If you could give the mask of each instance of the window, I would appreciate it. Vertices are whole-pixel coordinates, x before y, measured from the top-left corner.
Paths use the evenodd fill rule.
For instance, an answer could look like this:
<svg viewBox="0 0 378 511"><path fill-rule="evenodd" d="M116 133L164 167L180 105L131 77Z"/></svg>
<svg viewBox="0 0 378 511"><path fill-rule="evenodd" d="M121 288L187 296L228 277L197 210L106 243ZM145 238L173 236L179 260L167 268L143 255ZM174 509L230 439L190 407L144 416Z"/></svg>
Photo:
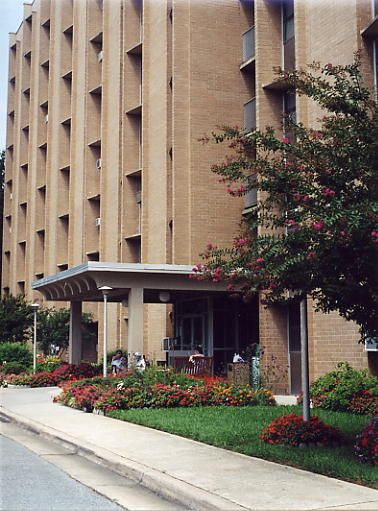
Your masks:
<svg viewBox="0 0 378 511"><path fill-rule="evenodd" d="M282 5L282 9L283 31L283 43L285 43L294 37L294 0L283 0Z"/></svg>
<svg viewBox="0 0 378 511"><path fill-rule="evenodd" d="M285 92L283 98L283 112L284 120L283 118L284 132L289 139L291 143L294 141L294 134L290 127L290 122L295 122L296 116L296 98L295 94L293 90L288 90L290 91Z"/></svg>

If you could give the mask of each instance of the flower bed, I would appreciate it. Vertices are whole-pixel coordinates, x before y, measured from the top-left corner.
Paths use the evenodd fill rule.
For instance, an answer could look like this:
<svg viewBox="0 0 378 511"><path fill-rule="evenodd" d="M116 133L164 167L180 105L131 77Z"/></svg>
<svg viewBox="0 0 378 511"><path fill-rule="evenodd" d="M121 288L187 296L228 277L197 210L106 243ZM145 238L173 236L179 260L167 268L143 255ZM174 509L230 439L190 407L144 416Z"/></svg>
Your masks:
<svg viewBox="0 0 378 511"><path fill-rule="evenodd" d="M294 446L323 445L333 446L342 444L344 440L341 431L325 424L316 416L311 417L309 421L304 421L302 415L292 414L279 417L271 422L268 426L263 429L259 437L265 442L273 445L278 444Z"/></svg>
<svg viewBox="0 0 378 511"><path fill-rule="evenodd" d="M82 363L77 365L64 363L51 372L47 371L39 372L35 374L25 374L7 377L8 383L15 385L27 385L33 387L39 387L54 386L64 381L71 380L77 380L83 378L87 378L95 376L99 371L97 367L90 364Z"/></svg>
<svg viewBox="0 0 378 511"><path fill-rule="evenodd" d="M361 434L357 435L355 444L354 449L355 455L358 461L362 463L371 463L374 465L378 465L378 417L375 417L363 430Z"/></svg>
<svg viewBox="0 0 378 511"><path fill-rule="evenodd" d="M67 384L63 386L63 391L55 400L66 405L76 408L91 410L95 408L104 412L111 410L137 408L162 408L208 406L245 406L261 404L270 405L276 404L271 392L263 389L255 391L249 386L239 386L231 385L223 381L215 381L192 380L190 385L168 385L157 383L150 385L134 383L127 385L122 380L116 387L113 380L100 381L96 380L92 382L88 381L82 384L78 383Z"/></svg>

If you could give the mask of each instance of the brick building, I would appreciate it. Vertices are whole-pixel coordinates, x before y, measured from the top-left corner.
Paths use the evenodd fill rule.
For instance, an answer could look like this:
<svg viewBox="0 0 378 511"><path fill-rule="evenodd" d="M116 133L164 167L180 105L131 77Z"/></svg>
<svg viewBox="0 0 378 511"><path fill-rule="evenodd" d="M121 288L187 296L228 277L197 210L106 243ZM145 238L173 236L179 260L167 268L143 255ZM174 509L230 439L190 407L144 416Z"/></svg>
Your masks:
<svg viewBox="0 0 378 511"><path fill-rule="evenodd" d="M156 360L164 360L161 341L165 336L177 338L176 353L187 353L198 343L219 367L253 342L259 342L267 362L274 354L279 391L295 393L299 388L298 307L265 309L257 300L248 304L231 302L221 285L216 291L209 284L189 284L188 274L208 240L222 246L229 244L238 227L242 212L254 206L256 198L251 194L241 201L229 197L209 168L224 155L224 148L205 146L198 139L219 125L243 125L247 129L272 125L281 130L282 114L295 111L299 120L312 126L319 113L307 100L288 95L285 84L274 82L273 66L299 67L315 60L323 62L350 63L356 50L361 49L366 82L373 88L376 84L377 2L366 0L327 1L229 0L37 0L24 7L24 17L17 32L10 34L8 117L6 160L2 293L25 294L28 299L49 300L59 306L71 303L71 360L96 356L93 346L82 346L76 321L83 306L99 318L99 340L103 334L101 285L109 288L108 330L109 348L121 347L144 352ZM309 302L308 313L311 378L325 372L341 360L349 360L354 367L366 367L370 362L362 346L358 344L357 329L336 315L316 314Z"/></svg>

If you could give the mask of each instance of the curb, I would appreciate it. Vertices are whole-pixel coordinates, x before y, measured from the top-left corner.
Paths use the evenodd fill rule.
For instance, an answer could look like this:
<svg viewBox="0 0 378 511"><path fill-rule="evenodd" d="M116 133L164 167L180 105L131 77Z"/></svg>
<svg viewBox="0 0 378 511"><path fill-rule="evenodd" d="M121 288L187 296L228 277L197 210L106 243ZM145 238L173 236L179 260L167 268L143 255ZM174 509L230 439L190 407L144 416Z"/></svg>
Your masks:
<svg viewBox="0 0 378 511"><path fill-rule="evenodd" d="M81 441L78 443L74 437L26 418L1 407L0 412L0 417L15 424L33 433L63 446L79 455L108 469L124 477L131 479L156 494L170 501L195 511L246 511L248 508L179 479L130 459L123 457L88 442Z"/></svg>

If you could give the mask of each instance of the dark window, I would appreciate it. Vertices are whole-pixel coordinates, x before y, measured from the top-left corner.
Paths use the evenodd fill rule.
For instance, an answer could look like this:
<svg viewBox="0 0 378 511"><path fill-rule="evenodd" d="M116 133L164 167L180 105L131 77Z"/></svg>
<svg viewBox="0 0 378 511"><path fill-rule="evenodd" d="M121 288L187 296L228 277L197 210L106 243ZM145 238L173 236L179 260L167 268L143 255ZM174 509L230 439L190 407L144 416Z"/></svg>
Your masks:
<svg viewBox="0 0 378 511"><path fill-rule="evenodd" d="M283 118L284 130L285 134L289 139L292 144L293 140L294 134L292 129L290 129L290 123L295 122L296 118L296 97L294 91L291 90L284 93L283 102L283 112L284 120Z"/></svg>
<svg viewBox="0 0 378 511"><path fill-rule="evenodd" d="M285 43L294 37L294 0L284 0L282 3L282 8L283 30L283 43Z"/></svg>

